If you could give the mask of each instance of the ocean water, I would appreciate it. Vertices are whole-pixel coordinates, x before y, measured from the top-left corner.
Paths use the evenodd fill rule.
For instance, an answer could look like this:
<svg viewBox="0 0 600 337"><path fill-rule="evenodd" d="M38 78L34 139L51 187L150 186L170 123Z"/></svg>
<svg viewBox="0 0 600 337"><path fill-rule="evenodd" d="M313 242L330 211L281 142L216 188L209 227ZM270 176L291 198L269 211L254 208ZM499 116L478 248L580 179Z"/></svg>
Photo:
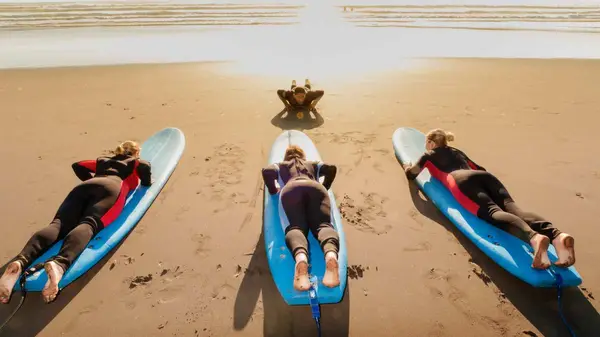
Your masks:
<svg viewBox="0 0 600 337"><path fill-rule="evenodd" d="M235 0L225 2L195 1L117 1L86 0L57 2L28 0L16 2L0 1L0 68L160 62L215 61L234 61L244 69L258 74L298 72L345 74L397 66L400 59L425 57L596 58L600 57L600 0L573 1L539 0L484 1L320 0L295 1L291 0L267 1Z"/></svg>
<svg viewBox="0 0 600 337"><path fill-rule="evenodd" d="M341 18L358 27L390 27L476 29L600 32L600 1L476 1L416 1L382 0L374 2L361 0L336 0L323 3L318 1L296 1L286 0L273 2L242 0L223 2L179 1L96 1L86 0L64 2L40 1L27 1L11 2L0 0L0 30L17 30L58 28L189 25L194 26L281 25L300 24L302 10L308 7L328 7L334 11L327 14Z"/></svg>

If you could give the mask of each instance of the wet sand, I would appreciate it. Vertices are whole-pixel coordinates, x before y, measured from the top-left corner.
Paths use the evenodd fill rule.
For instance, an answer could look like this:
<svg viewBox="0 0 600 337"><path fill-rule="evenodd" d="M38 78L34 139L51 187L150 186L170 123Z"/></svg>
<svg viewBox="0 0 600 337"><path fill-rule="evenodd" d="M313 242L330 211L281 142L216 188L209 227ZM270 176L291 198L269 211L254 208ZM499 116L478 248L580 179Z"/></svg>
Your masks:
<svg viewBox="0 0 600 337"><path fill-rule="evenodd" d="M425 131L438 126L455 132L458 146L502 180L522 207L539 212L576 238L577 268L584 280L582 287L565 291L565 311L578 336L593 336L600 328L597 297L600 292L599 250L597 242L600 190L600 153L597 148L600 99L597 88L600 61L576 60L422 59L408 67L382 74L370 74L351 81L313 78L313 85L327 92L320 104L322 120L302 125L283 123L274 117L282 110L274 90L289 85L290 78L234 75L228 63L203 63L13 70L0 70L1 133L0 198L3 220L0 230L0 257L4 262L18 252L32 233L47 223L77 179L69 168L73 161L95 157L126 139L143 140L166 125L183 129L188 145L178 168L149 211L128 238L90 273L63 291L55 303L45 306L38 294L29 294L24 306L0 336L304 336L315 334L309 308L286 307L270 277L261 234L263 188L259 173L281 128L301 128L315 141L324 159L338 165L339 173L333 187L343 214L351 268L347 294L342 303L323 307L323 336L568 336L556 311L556 291L535 289L517 280L486 257L408 183L392 151L391 136L396 127L411 126ZM1 322L20 299L16 295L9 306L0 307Z"/></svg>

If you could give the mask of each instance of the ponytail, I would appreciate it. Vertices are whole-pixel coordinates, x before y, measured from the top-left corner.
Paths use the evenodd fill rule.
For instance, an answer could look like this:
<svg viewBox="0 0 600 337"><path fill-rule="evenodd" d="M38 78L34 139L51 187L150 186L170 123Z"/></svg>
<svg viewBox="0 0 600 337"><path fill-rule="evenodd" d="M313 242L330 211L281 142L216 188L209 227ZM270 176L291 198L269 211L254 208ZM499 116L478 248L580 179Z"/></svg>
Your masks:
<svg viewBox="0 0 600 337"><path fill-rule="evenodd" d="M454 141L455 137L453 133L451 132L446 131L442 129L434 129L430 131L429 131L426 137L426 139L431 141L435 143L437 147L443 147L448 145L448 142Z"/></svg>
<svg viewBox="0 0 600 337"><path fill-rule="evenodd" d="M117 146L114 152L118 155L126 155L131 156L138 155L141 150L141 149L137 142L131 141L126 141Z"/></svg>

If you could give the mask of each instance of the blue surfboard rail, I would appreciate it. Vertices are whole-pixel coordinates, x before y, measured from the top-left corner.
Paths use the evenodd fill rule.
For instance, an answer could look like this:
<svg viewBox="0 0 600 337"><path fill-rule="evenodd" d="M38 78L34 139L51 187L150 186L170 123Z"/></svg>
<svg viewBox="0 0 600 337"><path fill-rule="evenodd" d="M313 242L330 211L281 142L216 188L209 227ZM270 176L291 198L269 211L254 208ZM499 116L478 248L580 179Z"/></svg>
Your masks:
<svg viewBox="0 0 600 337"><path fill-rule="evenodd" d="M295 261L285 243L285 231L280 220L279 207L279 193L271 196L265 186L264 197L264 237L267 257L273 279L282 297L288 305L310 305L309 291L299 292L293 288ZM320 304L329 304L338 303L343 299L347 281L347 253L345 239L341 217L332 189L328 193L331 200L331 222L339 234L340 248L338 253L340 285L333 288L322 286L317 287L317 296ZM304 133L294 130L284 132L278 136L272 147L268 163L273 164L283 161L285 151L288 146L292 144L300 146L306 153L307 161L321 161L321 158L312 140ZM325 271L324 254L318 242L310 232L308 236L309 246L309 256L310 274L317 277L318 282L322 284L322 277Z"/></svg>
<svg viewBox="0 0 600 337"><path fill-rule="evenodd" d="M96 264L129 234L152 204L164 186L175 169L183 153L185 146L185 138L183 132L176 128L165 128L152 136L141 145L142 149L140 156L151 163L153 184L149 187L139 186L129 193L123 210L116 220L97 234L90 242L82 253L74 262L64 275L59 284L59 288L62 289L82 276ZM28 277L25 284L25 289L29 292L37 292L42 291L48 277L43 269ZM46 261L57 254L63 243L62 239L31 264L32 266ZM18 281L14 290L21 290Z"/></svg>
<svg viewBox="0 0 600 337"><path fill-rule="evenodd" d="M443 214L466 236L481 250L499 265L512 274L523 281L535 287L557 287L557 275L561 275L563 287L576 286L582 283L582 279L574 267L562 268L554 266L546 270L538 270L531 267L533 259L533 249L529 244L481 219L471 213L461 206L448 189L439 181L431 176L430 172L425 168L415 180L419 187ZM416 162L425 151L425 134L415 129L403 127L398 129L393 133L392 142L396 156L403 165ZM548 253L552 263L558 259L554 248L551 244Z"/></svg>

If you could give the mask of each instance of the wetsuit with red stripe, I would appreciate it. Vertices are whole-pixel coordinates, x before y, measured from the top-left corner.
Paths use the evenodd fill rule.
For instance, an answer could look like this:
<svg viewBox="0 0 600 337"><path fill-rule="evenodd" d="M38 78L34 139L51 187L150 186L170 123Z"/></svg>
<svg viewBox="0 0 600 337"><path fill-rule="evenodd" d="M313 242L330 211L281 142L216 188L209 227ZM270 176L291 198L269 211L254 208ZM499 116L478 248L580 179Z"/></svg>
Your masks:
<svg viewBox="0 0 600 337"><path fill-rule="evenodd" d="M552 240L561 233L551 223L535 213L524 211L519 208L505 187L496 177L474 162L463 152L449 146L436 148L424 154L416 164L420 169L427 168L432 176L440 181L463 207L475 215L499 227L528 242L537 233L544 234ZM415 179L415 175L408 172L408 178Z"/></svg>
<svg viewBox="0 0 600 337"><path fill-rule="evenodd" d="M151 177L150 170L150 164L146 161L124 155L118 155L113 157L99 157L96 161L91 160L78 162L72 165L76 175L84 182L77 187L81 189L83 193L87 193L93 196L95 190L100 186L104 193L97 193L96 195L99 200L89 205L84 213L84 220L91 221L99 221L98 226L102 228L114 221L121 211L124 205L128 193L136 188L141 180L142 185L149 186ZM89 188L86 186L94 186Z"/></svg>
<svg viewBox="0 0 600 337"><path fill-rule="evenodd" d="M150 164L146 161L125 155L117 155L112 157L100 157L96 160L80 161L72 165L75 174L83 181L72 190L60 206L53 220L50 225L34 234L17 257L26 267L59 240L64 239L64 243L59 253L52 259L66 271L95 234L115 220L123 209L128 193L136 188L140 182L145 186L149 186L151 182L151 173Z"/></svg>

